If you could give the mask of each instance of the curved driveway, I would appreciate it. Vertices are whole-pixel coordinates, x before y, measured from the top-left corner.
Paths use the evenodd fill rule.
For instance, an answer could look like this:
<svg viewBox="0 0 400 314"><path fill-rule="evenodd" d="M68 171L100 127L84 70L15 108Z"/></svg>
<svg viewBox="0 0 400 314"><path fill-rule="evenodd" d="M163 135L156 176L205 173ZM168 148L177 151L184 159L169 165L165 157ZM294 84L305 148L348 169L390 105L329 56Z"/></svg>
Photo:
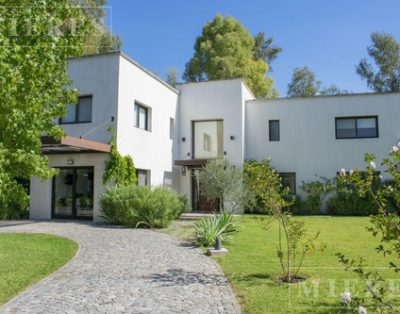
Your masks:
<svg viewBox="0 0 400 314"><path fill-rule="evenodd" d="M238 306L229 286L220 269L213 260L203 255L201 251L184 245L177 240L166 235L148 230L117 228L99 225L73 222L0 222L0 232L24 232L47 233L63 236L75 240L80 246L78 253L69 263L51 275L20 294L0 308L0 313L239 313Z"/></svg>

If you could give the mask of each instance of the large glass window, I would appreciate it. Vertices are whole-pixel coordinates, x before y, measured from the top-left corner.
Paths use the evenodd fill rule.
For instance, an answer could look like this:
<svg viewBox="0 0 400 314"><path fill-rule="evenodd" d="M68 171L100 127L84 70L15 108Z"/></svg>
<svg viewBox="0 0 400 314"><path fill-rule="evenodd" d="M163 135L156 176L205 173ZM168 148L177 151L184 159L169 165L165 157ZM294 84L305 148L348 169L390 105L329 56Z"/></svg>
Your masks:
<svg viewBox="0 0 400 314"><path fill-rule="evenodd" d="M60 119L60 124L83 123L87 123L91 122L92 118L92 103L93 99L92 96L82 96L84 97L79 97L79 99L78 104L72 104L68 105L68 111L66 116Z"/></svg>
<svg viewBox="0 0 400 314"><path fill-rule="evenodd" d="M269 123L269 141L279 141L280 139L280 121L278 120L270 120Z"/></svg>
<svg viewBox="0 0 400 314"><path fill-rule="evenodd" d="M86 218L91 219L93 215L93 202L94 180L94 168L76 168L72 167L70 168L60 168L59 173L53 180L53 216L63 218Z"/></svg>
<svg viewBox="0 0 400 314"><path fill-rule="evenodd" d="M223 158L224 151L223 144L223 121L218 120L216 121L196 121L193 128L194 132L194 158L199 159L204 159Z"/></svg>
<svg viewBox="0 0 400 314"><path fill-rule="evenodd" d="M378 137L378 119L375 115L371 117L350 117L336 118L336 139L362 138L374 138Z"/></svg>
<svg viewBox="0 0 400 314"><path fill-rule="evenodd" d="M149 131L149 109L146 107L136 102L135 103L135 110L134 108L135 113L135 117L134 126L141 129Z"/></svg>

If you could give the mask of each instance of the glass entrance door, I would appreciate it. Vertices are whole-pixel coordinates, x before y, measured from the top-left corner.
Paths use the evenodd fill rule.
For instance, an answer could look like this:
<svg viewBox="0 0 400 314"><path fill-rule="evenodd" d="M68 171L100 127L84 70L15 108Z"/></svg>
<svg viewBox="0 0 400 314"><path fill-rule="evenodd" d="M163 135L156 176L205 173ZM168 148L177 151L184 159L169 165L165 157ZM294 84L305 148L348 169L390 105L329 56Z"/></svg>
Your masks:
<svg viewBox="0 0 400 314"><path fill-rule="evenodd" d="M93 167L81 168L59 168L59 173L53 180L53 203L52 218L78 219L92 219L93 215L93 205L94 175L94 171Z"/></svg>

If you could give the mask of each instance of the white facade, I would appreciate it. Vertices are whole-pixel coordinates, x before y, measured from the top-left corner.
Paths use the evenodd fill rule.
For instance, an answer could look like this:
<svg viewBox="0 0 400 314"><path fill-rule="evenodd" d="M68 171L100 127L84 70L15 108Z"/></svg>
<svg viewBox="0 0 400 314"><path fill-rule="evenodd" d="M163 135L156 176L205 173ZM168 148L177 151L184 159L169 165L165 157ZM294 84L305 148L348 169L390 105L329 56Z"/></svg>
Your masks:
<svg viewBox="0 0 400 314"><path fill-rule="evenodd" d="M316 180L321 175L332 179L341 168L363 167L363 157L366 152L374 153L380 161L400 139L400 94L357 94L342 96L264 100L256 100L244 82L239 79L183 84L174 89L125 55L118 52L70 60L69 70L73 88L79 89L81 96L91 96L91 122L63 124L66 133L70 136L108 144L112 136L107 129L114 127L118 149L122 155L132 155L136 168L147 174L148 184L153 186L162 185L172 187L180 193L187 194L194 209L196 200L195 174L207 160L197 157L199 148L204 150L202 156L212 156L218 150L219 157L225 158L238 166L248 159L262 160L269 157L278 172L295 174L295 185L299 194L302 181ZM100 220L99 195L105 191L102 181L105 160L109 157L107 153L49 154L50 167L94 167L93 188L93 220ZM53 180L42 182L34 177L31 182L31 219L51 219L56 200ZM376 117L378 124L377 137L367 138L337 139L335 119L342 117L366 117ZM269 141L269 120L279 120L279 141Z"/></svg>

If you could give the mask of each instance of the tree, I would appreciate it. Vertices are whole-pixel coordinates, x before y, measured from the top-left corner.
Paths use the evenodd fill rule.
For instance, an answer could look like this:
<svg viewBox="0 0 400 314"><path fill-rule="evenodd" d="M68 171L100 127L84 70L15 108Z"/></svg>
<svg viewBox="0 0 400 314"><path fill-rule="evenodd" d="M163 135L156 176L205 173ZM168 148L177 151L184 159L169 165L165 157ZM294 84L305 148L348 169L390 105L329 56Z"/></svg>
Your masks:
<svg viewBox="0 0 400 314"><path fill-rule="evenodd" d="M282 48L277 46L273 45L273 39L272 37L266 38L264 32L260 32L255 36L254 37L254 42L255 42L253 50L254 58L254 60L258 60L260 59L265 61L269 66L269 71L271 72L272 71L271 64L277 57L282 50Z"/></svg>
<svg viewBox="0 0 400 314"><path fill-rule="evenodd" d="M200 181L202 182L203 192L206 198L210 200L219 199L220 212L222 213L225 204L232 206L230 210L232 213L237 207L242 208L248 203L252 201L252 198L246 186L243 182L244 179L243 174L243 170L241 167L235 166L224 160L217 159L209 162L207 164L200 173Z"/></svg>
<svg viewBox="0 0 400 314"><path fill-rule="evenodd" d="M349 94L350 92L346 90L341 89L337 86L333 84L334 85L330 85L332 86L322 88L319 92L320 95L325 96L333 96L338 95Z"/></svg>
<svg viewBox="0 0 400 314"><path fill-rule="evenodd" d="M378 214L371 217L371 227L366 228L380 241L377 247L375 241L371 241L371 245L374 245L376 252L383 255L387 261L388 268L392 270L397 277L400 272L400 172L400 142L397 146L393 146L389 154L389 157L383 160L382 165L385 169L385 171L392 179L388 182L381 182L382 178L377 174L375 156L371 154L365 154L365 161L367 165L363 170L353 170L347 175L345 171L338 178L341 183L355 187L360 196L364 198L368 196L372 197L378 207ZM340 262L344 265L346 270L350 270L358 275L365 283L364 291L372 297L376 313L400 313L400 311L390 294L392 293L390 284L386 282L380 270L372 270L368 269L364 258L357 259L351 258L347 258L341 253L337 253ZM356 307L366 300L360 299L356 299L349 304L350 307Z"/></svg>
<svg viewBox="0 0 400 314"><path fill-rule="evenodd" d="M350 92L341 89L335 85L330 86L321 88L322 82L316 79L316 76L314 72L306 66L302 68L297 68L293 71L292 80L290 84L288 84L288 93L287 93L289 97L311 97L320 95L327 96L331 96L343 94L347 94Z"/></svg>
<svg viewBox="0 0 400 314"><path fill-rule="evenodd" d="M87 35L85 49L84 54L88 55L93 54L109 52L120 50L122 45L122 40L120 36L112 33L108 28L105 22L106 11L104 7L107 0L83 0L79 2L82 3L83 10L93 26L92 32ZM69 0L74 4L77 0Z"/></svg>
<svg viewBox="0 0 400 314"><path fill-rule="evenodd" d="M0 204L5 207L17 205L23 207L27 205L28 197L17 179L24 179L28 180L33 176L38 176L43 179L48 179L57 172L53 169L48 168L48 157L41 155L41 136L44 134L59 139L65 134L61 128L53 122L67 113L67 104L75 102L77 92L68 88L71 83L68 77L67 68L68 64L67 58L73 55L78 56L82 54L86 36L90 30L90 26L83 17L81 8L74 6L67 0L37 0L33 3L29 0L14 0L12 5L0 7L0 42L2 47L0 51L0 183Z"/></svg>
<svg viewBox="0 0 400 314"><path fill-rule="evenodd" d="M132 157L128 155L123 157L118 151L116 142L115 131L111 128L112 138L110 144L110 148L109 159L105 163L105 170L103 176L103 184L110 182L114 183L116 187L121 186L127 186L135 184L137 181L136 171Z"/></svg>
<svg viewBox="0 0 400 314"><path fill-rule="evenodd" d="M173 87L176 87L177 83L177 76L178 78L177 70L174 68L169 68L168 70L166 82Z"/></svg>
<svg viewBox="0 0 400 314"><path fill-rule="evenodd" d="M265 212L269 213L275 218L278 223L278 233L277 254L282 271L281 281L291 283L304 279L298 276L303 264L305 257L315 251L324 249L324 246L317 248L316 243L320 233L316 233L314 237L305 240L307 233L304 221L300 221L291 219L291 215L284 210L290 205L288 198L289 190L282 188L281 179L276 171L272 168L270 158L261 162L251 162L245 163L244 167L246 176L246 184L251 192L254 193L257 198L261 200L265 208ZM261 223L265 230L269 230L271 225L271 219L262 218Z"/></svg>
<svg viewBox="0 0 400 314"><path fill-rule="evenodd" d="M201 36L197 38L194 48L194 54L190 61L186 64L186 68L183 76L184 80L188 82L210 80L243 78L257 97L274 97L278 94L274 87L272 78L265 76L268 71L268 66L263 59L254 60L254 47L255 43L254 39L249 32L239 21L231 17L224 17L217 15L212 21L207 23L203 28Z"/></svg>
<svg viewBox="0 0 400 314"><path fill-rule="evenodd" d="M288 97L311 97L317 95L321 86L321 81L317 80L314 72L307 67L297 68L293 71L292 80L290 84L288 84Z"/></svg>
<svg viewBox="0 0 400 314"><path fill-rule="evenodd" d="M368 54L373 60L373 65L365 58L361 60L357 68L357 72L361 77L367 81L367 85L377 93L394 92L400 92L400 44L391 34L379 33L375 32L371 34L372 45L367 48Z"/></svg>

